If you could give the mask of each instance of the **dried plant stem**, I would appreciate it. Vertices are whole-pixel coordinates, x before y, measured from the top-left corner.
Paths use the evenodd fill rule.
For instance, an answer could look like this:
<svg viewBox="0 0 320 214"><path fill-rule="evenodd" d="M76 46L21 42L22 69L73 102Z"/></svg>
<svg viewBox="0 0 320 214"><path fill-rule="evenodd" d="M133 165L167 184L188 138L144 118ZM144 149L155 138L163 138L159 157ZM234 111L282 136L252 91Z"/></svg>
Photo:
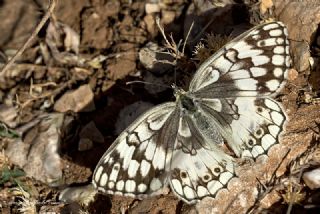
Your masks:
<svg viewBox="0 0 320 214"><path fill-rule="evenodd" d="M16 95L16 103L20 110L22 110L25 108L34 101L41 99L50 98L52 104L55 97L55 96L68 87L76 82L77 81L73 78L68 81L64 83L59 87L55 89L54 90L43 94L39 96L35 96L31 93L30 95L30 91L29 89L29 94L31 97L31 98L21 103L18 95ZM43 84L45 86L51 85L53 86L56 84L54 83L51 82Z"/></svg>
<svg viewBox="0 0 320 214"><path fill-rule="evenodd" d="M167 38L165 34L164 30L165 29L161 26L159 17L156 18L156 23L162 35L165 40L166 43L165 46L169 51L170 55L171 55L176 58L178 58L184 54L182 54L179 52L178 47L174 41L173 37L172 36L171 34L170 37L171 43Z"/></svg>
<svg viewBox="0 0 320 214"><path fill-rule="evenodd" d="M194 23L193 21L190 27L186 36L185 43L184 41L182 52L184 55L186 45L190 35L190 33L194 25Z"/></svg>
<svg viewBox="0 0 320 214"><path fill-rule="evenodd" d="M167 45L170 46L171 44L168 40L165 34L164 29L161 25L160 22L160 18L158 17L156 17L156 23L162 35L165 40Z"/></svg>
<svg viewBox="0 0 320 214"><path fill-rule="evenodd" d="M44 16L34 30L31 35L28 39L24 44L17 52L5 65L1 71L2 74L4 74L21 55L24 52L31 42L37 35L48 19L50 18L57 3L57 0L50 0L48 9Z"/></svg>
<svg viewBox="0 0 320 214"><path fill-rule="evenodd" d="M172 50L168 53L173 56L177 59L183 57L184 55L185 48L187 43L188 38L189 40L190 33L193 27L194 23L193 21L190 27L185 40L183 44L182 51L181 53L179 50L179 48L181 44L181 40L177 46L171 34L170 37L171 42L168 40L166 34L165 36L164 28L161 26L159 17L156 18L156 23L166 43L165 46L167 49Z"/></svg>

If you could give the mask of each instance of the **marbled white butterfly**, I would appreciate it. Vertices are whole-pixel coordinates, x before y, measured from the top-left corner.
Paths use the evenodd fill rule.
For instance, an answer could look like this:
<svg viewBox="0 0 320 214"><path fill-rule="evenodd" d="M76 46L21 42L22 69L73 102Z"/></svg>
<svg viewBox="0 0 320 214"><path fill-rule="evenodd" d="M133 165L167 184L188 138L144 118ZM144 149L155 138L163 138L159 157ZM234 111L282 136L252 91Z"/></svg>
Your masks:
<svg viewBox="0 0 320 214"><path fill-rule="evenodd" d="M169 185L174 193L181 199L188 203L193 203L205 197L215 197L218 191L227 187L228 183L235 175L235 163L233 158L222 150L221 146L226 143L228 148L238 157L250 157L254 159L261 155L266 154L272 145L278 143L286 118L281 106L271 98L284 86L291 60L289 54L289 45L287 29L281 22L272 22L259 25L244 33L226 45L202 64L196 72L187 91L174 87L175 102L164 103L153 108L142 115L125 130L119 136L103 156L96 167L93 177L93 183L96 188L103 193L129 196L141 198L145 196L156 195L162 187Z"/></svg>

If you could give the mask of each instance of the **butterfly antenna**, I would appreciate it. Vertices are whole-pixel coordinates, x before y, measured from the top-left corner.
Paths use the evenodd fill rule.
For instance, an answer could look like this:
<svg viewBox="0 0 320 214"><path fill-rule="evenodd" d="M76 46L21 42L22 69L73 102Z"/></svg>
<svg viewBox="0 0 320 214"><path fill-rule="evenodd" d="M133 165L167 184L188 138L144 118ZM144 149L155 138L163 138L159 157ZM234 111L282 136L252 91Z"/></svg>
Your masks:
<svg viewBox="0 0 320 214"><path fill-rule="evenodd" d="M148 85L152 85L159 86L167 88L171 88L169 89L173 88L168 86L167 85L154 83L144 81L140 81L136 80L138 81L132 81L126 82L126 85L136 84L136 83Z"/></svg>
<svg viewBox="0 0 320 214"><path fill-rule="evenodd" d="M180 45L181 46L182 41L181 39L176 47L176 52L177 54L175 58L175 64L177 64L178 57L179 59L180 57L180 56L177 56L181 53L181 56L183 56L184 56L185 48L190 35L190 33L193 27L194 23L193 21L188 31L185 41L183 43L182 51L183 52L179 52ZM174 79L175 85L177 84L176 79L177 79L176 75L177 77L176 73L176 69L175 67L174 74ZM174 39L172 38L171 38L172 40Z"/></svg>
<svg viewBox="0 0 320 214"><path fill-rule="evenodd" d="M176 47L176 52L177 54L174 61L175 66L174 67L174 83L176 86L177 82L177 70L176 68L177 66L176 67L178 60L179 55L178 57L179 53L179 47L181 44L181 39Z"/></svg>

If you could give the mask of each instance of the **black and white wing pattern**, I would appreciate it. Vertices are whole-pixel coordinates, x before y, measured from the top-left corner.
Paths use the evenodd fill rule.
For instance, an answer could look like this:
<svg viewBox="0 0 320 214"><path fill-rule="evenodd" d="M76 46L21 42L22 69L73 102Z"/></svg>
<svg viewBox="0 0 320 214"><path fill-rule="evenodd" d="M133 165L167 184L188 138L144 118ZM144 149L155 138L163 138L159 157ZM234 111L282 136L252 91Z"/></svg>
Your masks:
<svg viewBox="0 0 320 214"><path fill-rule="evenodd" d="M260 25L241 35L229 43L216 54L203 63L196 73L190 85L189 92L199 100L199 108L207 114L212 115L218 122L224 131L227 142L237 156L247 156L255 158L263 154L267 154L269 148L279 142L279 135L283 129L286 116L281 107L277 102L272 99L284 85L286 81L288 68L290 68L291 60L289 53L289 48L288 33L286 27L280 22L273 22Z"/></svg>
<svg viewBox="0 0 320 214"><path fill-rule="evenodd" d="M178 134L176 140L171 163L170 185L175 194L184 201L188 203L193 203L200 200L205 197L215 197L219 190L226 188L231 178L235 177L233 158L225 153L220 147L223 142L223 138L216 124L209 118L199 112L193 115L186 112L182 112L179 124Z"/></svg>
<svg viewBox="0 0 320 214"><path fill-rule="evenodd" d="M98 163L93 176L93 185L100 191L104 193L111 194L122 195L141 198L145 196L156 194L159 190L168 184L168 176L170 172L170 163L172 156L172 152L173 146L169 144L174 141L177 134L179 116L176 109L176 104L172 102L160 105L153 108L145 113L128 127L125 131L123 131L111 146L105 153Z"/></svg>
<svg viewBox="0 0 320 214"><path fill-rule="evenodd" d="M205 197L215 197L220 190L228 188L228 184L235 175L235 166L233 158L222 149L222 144L227 144L236 156L256 158L267 153L271 146L278 143L286 118L285 114L280 105L272 99L285 84L288 69L290 65L289 46L287 30L281 22L273 22L260 25L246 32L233 40L202 64L196 73L187 92L175 88L176 102L166 103L155 107L145 113L128 127L115 141L102 157L93 173L93 184L100 191L109 194L116 194L141 198L145 196L157 194L162 187L169 185L174 193L181 199L188 203L193 203Z"/></svg>
<svg viewBox="0 0 320 214"><path fill-rule="evenodd" d="M242 34L230 42L207 60L200 66L190 84L189 91L198 97L204 98L248 97L268 97L273 95L279 91L284 85L287 77L287 71L291 63L291 59L289 55L289 49L288 32L285 26L280 22L272 22L260 25Z"/></svg>

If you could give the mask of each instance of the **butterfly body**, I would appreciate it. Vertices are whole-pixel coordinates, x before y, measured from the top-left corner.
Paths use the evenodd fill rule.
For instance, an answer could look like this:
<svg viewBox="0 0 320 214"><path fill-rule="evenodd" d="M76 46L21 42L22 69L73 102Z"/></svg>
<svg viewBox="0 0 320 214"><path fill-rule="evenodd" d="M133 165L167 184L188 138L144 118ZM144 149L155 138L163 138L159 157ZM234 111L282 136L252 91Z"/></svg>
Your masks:
<svg viewBox="0 0 320 214"><path fill-rule="evenodd" d="M279 142L279 137L287 117L281 107L272 97L284 86L290 64L289 45L287 38L287 30L281 22L273 22L260 25L244 33L230 42L200 66L190 84L188 92L173 86L176 101L161 104L149 110L141 116L120 134L98 163L93 176L93 184L100 192L141 198L158 194L163 187L169 185L174 193L181 199L188 203L194 203L205 197L215 197L219 190L227 188L230 181L235 176L235 166L234 157L246 157L255 159L262 155L266 155L271 147ZM222 149L222 144L226 144L234 158Z"/></svg>
<svg viewBox="0 0 320 214"><path fill-rule="evenodd" d="M180 93L179 98L177 101L178 103L180 100L180 105L182 109L182 110L186 111L191 114L193 114L197 112L197 108L195 102L193 98L188 96L189 95L181 94Z"/></svg>

